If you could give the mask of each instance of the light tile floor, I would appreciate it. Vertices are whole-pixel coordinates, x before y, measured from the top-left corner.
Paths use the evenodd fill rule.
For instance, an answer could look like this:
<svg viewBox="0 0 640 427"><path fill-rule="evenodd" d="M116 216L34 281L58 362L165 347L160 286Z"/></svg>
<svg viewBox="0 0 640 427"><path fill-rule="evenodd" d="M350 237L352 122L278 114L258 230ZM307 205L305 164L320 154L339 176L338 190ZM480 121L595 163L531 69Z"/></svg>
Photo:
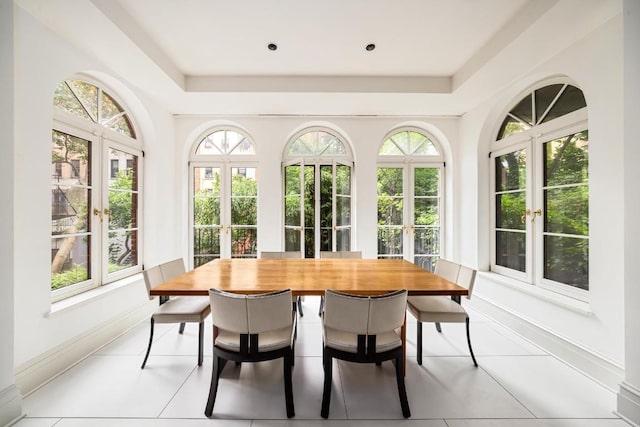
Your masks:
<svg viewBox="0 0 640 427"><path fill-rule="evenodd" d="M303 304L305 316L300 319L293 382L296 418L286 420L281 361L226 366L220 386L212 420L203 415L211 374L211 336L206 333L204 365L196 366L197 326L188 324L183 336L177 333L178 325L158 325L150 357L145 370L140 369L148 338L148 322L142 323L25 398L22 406L27 416L17 423L17 427L137 426L146 427L200 426L229 427L323 426L344 427L386 426L431 427L623 427L628 425L613 414L616 395L470 307L472 339L479 367L475 368L468 354L464 325L444 325L440 335L432 325L425 324L423 366L415 361L415 320L408 315L408 356L406 384L412 417L406 421L402 418L392 364L384 363L381 367L335 362L330 417L327 422L320 417L323 376L321 358L321 324L317 313L319 299L307 297Z"/></svg>

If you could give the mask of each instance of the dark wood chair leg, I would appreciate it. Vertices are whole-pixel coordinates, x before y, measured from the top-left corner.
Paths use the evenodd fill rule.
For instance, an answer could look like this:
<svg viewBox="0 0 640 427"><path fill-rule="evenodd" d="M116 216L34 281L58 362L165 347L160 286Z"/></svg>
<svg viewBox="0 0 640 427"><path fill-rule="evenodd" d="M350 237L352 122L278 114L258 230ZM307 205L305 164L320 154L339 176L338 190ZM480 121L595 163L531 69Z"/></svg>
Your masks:
<svg viewBox="0 0 640 427"><path fill-rule="evenodd" d="M468 316L466 319L466 328L467 340L470 353L475 367L479 366L478 365L473 352L471 344L470 335L470 329L469 331L470 321Z"/></svg>
<svg viewBox="0 0 640 427"><path fill-rule="evenodd" d="M293 357L292 353L288 353L284 358L283 364L284 366L284 376L285 396L287 417L290 418L295 416L294 402L293 400L292 377L292 357Z"/></svg>
<svg viewBox="0 0 640 427"><path fill-rule="evenodd" d="M332 372L332 358L324 353L323 356L324 380L323 396L322 401L321 412L321 416L326 419L327 417L328 419L331 396Z"/></svg>
<svg viewBox="0 0 640 427"><path fill-rule="evenodd" d="M439 333L443 332L442 331L441 326L439 322L436 322L435 325L436 328Z"/></svg>
<svg viewBox="0 0 640 427"><path fill-rule="evenodd" d="M220 357L214 354L213 357L213 362L211 382L209 394L205 410L205 414L207 417L211 417L216 398L220 373L221 369Z"/></svg>
<svg viewBox="0 0 640 427"><path fill-rule="evenodd" d="M185 327L185 323L180 323L179 332L179 334L183 334Z"/></svg>
<svg viewBox="0 0 640 427"><path fill-rule="evenodd" d="M155 319L151 318L150 323L150 335L149 342L146 354L144 358L143 362L140 369L144 369L148 358L150 353L151 346L152 346L154 330L154 320Z"/></svg>
<svg viewBox="0 0 640 427"><path fill-rule="evenodd" d="M404 366L403 355L401 354L396 357L395 361L397 385L398 389L399 397L404 418L409 418L411 415L407 397L405 384L404 379Z"/></svg>
<svg viewBox="0 0 640 427"><path fill-rule="evenodd" d="M417 361L418 365L422 365L422 322L418 321L417 324L417 340L416 338L417 344Z"/></svg>
<svg viewBox="0 0 640 427"><path fill-rule="evenodd" d="M202 366L203 360L203 356L204 334L204 321L203 321L199 323L199 334L198 355L198 366Z"/></svg>
<svg viewBox="0 0 640 427"><path fill-rule="evenodd" d="M296 299L297 310L301 318L302 317L304 316L302 305L302 299L299 295Z"/></svg>
<svg viewBox="0 0 640 427"><path fill-rule="evenodd" d="M320 304L318 314L319 317L322 317L324 302L324 296L321 296Z"/></svg>

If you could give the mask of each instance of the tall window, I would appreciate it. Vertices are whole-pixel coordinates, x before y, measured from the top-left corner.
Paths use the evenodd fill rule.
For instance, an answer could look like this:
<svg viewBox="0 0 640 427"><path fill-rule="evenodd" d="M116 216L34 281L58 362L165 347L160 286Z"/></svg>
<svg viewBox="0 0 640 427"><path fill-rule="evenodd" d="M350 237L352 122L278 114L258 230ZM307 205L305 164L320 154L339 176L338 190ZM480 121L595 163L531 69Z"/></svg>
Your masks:
<svg viewBox="0 0 640 427"><path fill-rule="evenodd" d="M192 192L192 233L193 263L195 268L216 258L255 258L257 254L257 181L256 154L255 147L248 137L238 130L232 129L214 130L198 143L193 153L191 162Z"/></svg>
<svg viewBox="0 0 640 427"><path fill-rule="evenodd" d="M68 80L58 85L54 97L54 121L52 133L52 155L51 159L52 185L51 286L55 301L138 272L140 268L139 233L139 183L141 144L138 140L130 117L113 96L96 85L78 80Z"/></svg>
<svg viewBox="0 0 640 427"><path fill-rule="evenodd" d="M443 192L442 188L444 164L440 150L433 140L421 130L409 128L395 131L383 141L379 151L377 175L378 239L378 258L389 258L406 259L426 269L432 271L442 251Z"/></svg>
<svg viewBox="0 0 640 427"><path fill-rule="evenodd" d="M581 90L569 84L555 83L534 90L519 100L502 121L491 156L493 181L493 246L492 269L497 272L574 297L586 300L589 287L589 223L588 136L586 102Z"/></svg>
<svg viewBox="0 0 640 427"><path fill-rule="evenodd" d="M320 251L349 251L352 247L352 158L348 146L341 137L331 130L314 128L305 130L290 141L285 150L284 173L285 251L300 251L308 258L318 257Z"/></svg>

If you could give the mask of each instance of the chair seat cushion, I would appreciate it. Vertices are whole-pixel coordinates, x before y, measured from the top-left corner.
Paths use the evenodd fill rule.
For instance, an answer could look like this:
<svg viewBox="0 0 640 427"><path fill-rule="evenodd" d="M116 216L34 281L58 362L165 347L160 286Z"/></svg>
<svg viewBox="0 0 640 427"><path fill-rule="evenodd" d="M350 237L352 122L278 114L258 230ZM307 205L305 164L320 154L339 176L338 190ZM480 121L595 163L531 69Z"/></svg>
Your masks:
<svg viewBox="0 0 640 427"><path fill-rule="evenodd" d="M408 298L407 303L407 307L410 313L420 322L452 322L457 323L466 321L467 314L463 307L448 297L442 296L413 296Z"/></svg>
<svg viewBox="0 0 640 427"><path fill-rule="evenodd" d="M284 348L292 345L292 331L291 327L260 333L258 340L258 352L265 352ZM231 351L238 352L240 351L240 334L219 329L214 344L218 347Z"/></svg>
<svg viewBox="0 0 640 427"><path fill-rule="evenodd" d="M324 345L331 348L342 351L352 353L357 353L357 334L338 330L324 326ZM389 331L378 334L376 338L376 352L378 353L390 350L402 346L402 341L398 332L396 331Z"/></svg>
<svg viewBox="0 0 640 427"><path fill-rule="evenodd" d="M201 322L211 313L210 305L210 301L208 297L174 297L158 307L156 311L152 316L155 322L162 323Z"/></svg>

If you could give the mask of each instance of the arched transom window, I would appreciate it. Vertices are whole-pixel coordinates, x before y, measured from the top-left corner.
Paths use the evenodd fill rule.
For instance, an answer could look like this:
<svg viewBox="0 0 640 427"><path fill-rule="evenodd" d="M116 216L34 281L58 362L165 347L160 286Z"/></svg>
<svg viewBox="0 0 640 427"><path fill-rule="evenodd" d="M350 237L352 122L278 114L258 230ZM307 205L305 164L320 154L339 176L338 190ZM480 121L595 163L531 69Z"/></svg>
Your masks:
<svg viewBox="0 0 640 427"><path fill-rule="evenodd" d="M492 269L499 273L586 301L589 287L589 199L588 154L589 140L585 97L580 89L568 83L555 82L534 89L517 100L502 121L492 148L493 227L492 238Z"/></svg>
<svg viewBox="0 0 640 427"><path fill-rule="evenodd" d="M255 258L257 254L257 182L256 151L253 142L242 130L234 128L214 129L197 142L190 161L192 205L191 226L192 253L193 265L196 267L217 258Z"/></svg>
<svg viewBox="0 0 640 427"><path fill-rule="evenodd" d="M308 258L318 257L321 251L352 251L352 168L353 162L348 144L336 131L322 128L309 128L295 135L286 146L284 160L284 216L285 251L300 251Z"/></svg>
<svg viewBox="0 0 640 427"><path fill-rule="evenodd" d="M59 84L53 97L54 113L51 166L52 183L51 285L54 301L140 271L140 253L139 246L141 145L129 114L111 94L98 85L79 80L67 80Z"/></svg>
<svg viewBox="0 0 640 427"><path fill-rule="evenodd" d="M406 259L429 270L433 270L435 263L442 253L443 229L443 181L444 165L440 148L426 132L419 129L409 128L394 131L384 139L379 149L377 174L378 242L378 258L393 258Z"/></svg>

